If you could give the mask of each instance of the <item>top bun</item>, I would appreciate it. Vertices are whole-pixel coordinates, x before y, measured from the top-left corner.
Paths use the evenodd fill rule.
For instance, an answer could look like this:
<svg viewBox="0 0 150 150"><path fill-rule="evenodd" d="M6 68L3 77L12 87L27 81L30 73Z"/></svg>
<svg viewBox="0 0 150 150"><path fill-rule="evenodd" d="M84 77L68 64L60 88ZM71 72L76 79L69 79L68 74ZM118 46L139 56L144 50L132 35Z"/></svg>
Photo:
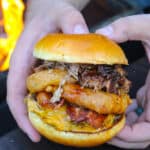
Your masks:
<svg viewBox="0 0 150 150"><path fill-rule="evenodd" d="M68 34L49 34L42 39L36 44L35 48L34 53L33 53L35 57L43 60L54 61L70 63L77 63L98 64L106 64L110 65L117 64L123 64L127 66L128 62L124 53L120 47L115 43L104 36L103 35L93 34L78 34L74 35Z"/></svg>

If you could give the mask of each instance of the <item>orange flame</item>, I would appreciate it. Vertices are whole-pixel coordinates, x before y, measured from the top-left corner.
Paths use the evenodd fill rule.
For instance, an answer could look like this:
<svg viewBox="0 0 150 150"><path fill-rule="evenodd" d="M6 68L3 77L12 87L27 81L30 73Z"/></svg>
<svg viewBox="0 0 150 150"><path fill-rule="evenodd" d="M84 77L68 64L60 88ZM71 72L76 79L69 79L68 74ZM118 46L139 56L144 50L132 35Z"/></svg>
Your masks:
<svg viewBox="0 0 150 150"><path fill-rule="evenodd" d="M5 38L0 38L0 70L3 71L8 69L9 65L10 57L14 49L19 36L23 29L23 17L24 5L22 1L23 0L0 0L1 6L2 6L3 22L5 31L7 35L7 37Z"/></svg>

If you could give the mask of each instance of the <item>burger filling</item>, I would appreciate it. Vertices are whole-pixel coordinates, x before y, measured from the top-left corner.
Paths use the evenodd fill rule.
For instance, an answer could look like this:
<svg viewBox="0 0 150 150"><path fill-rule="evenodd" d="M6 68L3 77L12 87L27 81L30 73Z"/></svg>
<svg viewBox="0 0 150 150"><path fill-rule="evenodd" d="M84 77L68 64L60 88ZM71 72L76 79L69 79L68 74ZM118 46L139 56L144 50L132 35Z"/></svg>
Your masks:
<svg viewBox="0 0 150 150"><path fill-rule="evenodd" d="M103 126L105 121L108 117L108 114L100 114L97 112L82 106L66 101L65 96L62 96L63 91L63 87L66 83L66 82L72 78L74 79L74 84L80 85L79 86L83 89L85 88L92 89L94 92L101 91L114 94L120 96L121 96L122 93L126 94L130 91L129 90L131 84L130 82L126 77L127 75L125 71L122 67L121 65L101 65L79 64L73 64L54 62L44 62L44 64L41 64L33 70L36 72L39 72L43 70L45 70L58 69L67 71L67 75L62 79L58 86L51 86L53 85L47 86L44 90L35 93L36 99L39 105L44 108L49 109L47 108L54 109L54 110L64 106L65 104L66 108L66 113L69 117L70 121L77 125L82 125L80 124L85 123L89 125L93 128L97 129ZM115 118L113 123L118 120L121 116L121 115L116 113Z"/></svg>
<svg viewBox="0 0 150 150"><path fill-rule="evenodd" d="M44 64L39 66L40 67L35 68L35 72L46 69L58 69L67 70L68 74L76 79L76 82L81 85L79 86L90 88L95 90L99 90L111 93L114 93L119 95L122 90L124 93L128 93L130 88L131 82L126 78L127 74L123 68L122 69L121 65L111 65L113 66L107 65L99 65L81 64L71 64L55 62L45 62Z"/></svg>

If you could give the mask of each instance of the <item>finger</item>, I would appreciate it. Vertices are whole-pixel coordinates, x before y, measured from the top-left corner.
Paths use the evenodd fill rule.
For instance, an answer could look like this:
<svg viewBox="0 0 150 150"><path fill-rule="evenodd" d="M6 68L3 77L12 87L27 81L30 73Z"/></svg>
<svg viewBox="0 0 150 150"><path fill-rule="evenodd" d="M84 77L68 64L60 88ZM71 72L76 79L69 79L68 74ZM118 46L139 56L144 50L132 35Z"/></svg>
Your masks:
<svg viewBox="0 0 150 150"><path fill-rule="evenodd" d="M142 86L138 91L136 96L139 107L140 105L143 109L144 108L146 99L146 86Z"/></svg>
<svg viewBox="0 0 150 150"><path fill-rule="evenodd" d="M127 124L130 125L134 124L137 120L138 118L137 114L133 111L131 112L129 112L126 117Z"/></svg>
<svg viewBox="0 0 150 150"><path fill-rule="evenodd" d="M8 100L8 104L11 111L18 125L28 136L33 142L39 142L40 140L40 136L37 131L33 128L28 118L28 117L27 113L26 108L22 100L25 98L21 96L19 97L15 97L18 99L12 100ZM17 109L16 107L17 105Z"/></svg>
<svg viewBox="0 0 150 150"><path fill-rule="evenodd" d="M145 42L143 42L143 45L145 49L149 62L150 62L150 41L148 40Z"/></svg>
<svg viewBox="0 0 150 150"><path fill-rule="evenodd" d="M58 19L58 27L63 31L61 32L72 34L82 34L90 32L88 30L88 28L83 17L80 12L71 6L66 6L62 13Z"/></svg>
<svg viewBox="0 0 150 150"><path fill-rule="evenodd" d="M145 141L147 142L143 141L145 142L130 142L132 143L124 141L119 139L120 138L113 138L112 140L108 142L108 144L116 146L121 148L132 149L143 149L149 146L150 142L150 141Z"/></svg>
<svg viewBox="0 0 150 150"><path fill-rule="evenodd" d="M146 95L146 99L147 101L146 100L145 109L146 119L150 124L150 85L147 86Z"/></svg>
<svg viewBox="0 0 150 150"><path fill-rule="evenodd" d="M150 32L146 32L150 30L149 24L150 22L150 15L136 15L134 16L125 17L120 19L119 19L106 27L103 28L96 31L96 33L98 33L103 34L107 36L113 40L117 42L122 42L130 40L136 40L147 41L147 39L150 39Z"/></svg>
<svg viewBox="0 0 150 150"><path fill-rule="evenodd" d="M27 41L27 37L25 36L24 38L22 37L19 42L13 55L11 60L11 64L8 77L7 86L7 101L10 109L19 127L29 136L31 140L36 142L40 140L40 136L32 126L27 117L27 114L25 105L23 101L24 97L26 93L26 83L25 81L28 74L31 66L33 65L32 50L32 46L33 46L31 42L33 40L29 37ZM25 46L25 41L28 42L31 47ZM30 41L28 41L28 40L32 40ZM28 50L29 48L30 50L30 51ZM21 46L22 44L22 48ZM30 61L30 65L29 63Z"/></svg>
<svg viewBox="0 0 150 150"><path fill-rule="evenodd" d="M128 113L134 111L136 108L137 110L138 105L136 99L132 99L132 102L128 107L126 111L126 113Z"/></svg>
<svg viewBox="0 0 150 150"><path fill-rule="evenodd" d="M137 95L137 100L140 106L145 109L144 111L145 113L144 112L144 117L142 116L140 116L139 121L145 120L149 122L150 122L150 90L149 81L150 80L146 79L146 82L144 86L138 90ZM149 77L150 75L148 75L148 79Z"/></svg>
<svg viewBox="0 0 150 150"><path fill-rule="evenodd" d="M144 122L146 119L146 113L145 112L141 114L138 119L137 122Z"/></svg>
<svg viewBox="0 0 150 150"><path fill-rule="evenodd" d="M145 86L145 99L146 101L144 105L145 107L145 118L149 123L150 121L150 71L149 71L146 79Z"/></svg>
<svg viewBox="0 0 150 150"><path fill-rule="evenodd" d="M7 87L7 101L11 111L19 126L31 139L33 141L39 141L40 137L38 133L36 131L32 126L27 117L27 114L25 105L23 101L24 97L26 93L26 79L32 66L34 62L34 60L32 56L33 48L36 42L46 33L43 27L40 23L37 26L37 22L31 22L31 25L26 27L26 29L22 34L22 35L19 40L11 59L9 72L8 76Z"/></svg>
<svg viewBox="0 0 150 150"><path fill-rule="evenodd" d="M149 70L146 80L146 82L145 83L149 85L150 83L150 70Z"/></svg>
<svg viewBox="0 0 150 150"><path fill-rule="evenodd" d="M133 125L126 125L123 129L117 136L118 137L124 141L133 142L135 142L146 141L150 139L150 123L146 122L138 122L140 123L136 123Z"/></svg>

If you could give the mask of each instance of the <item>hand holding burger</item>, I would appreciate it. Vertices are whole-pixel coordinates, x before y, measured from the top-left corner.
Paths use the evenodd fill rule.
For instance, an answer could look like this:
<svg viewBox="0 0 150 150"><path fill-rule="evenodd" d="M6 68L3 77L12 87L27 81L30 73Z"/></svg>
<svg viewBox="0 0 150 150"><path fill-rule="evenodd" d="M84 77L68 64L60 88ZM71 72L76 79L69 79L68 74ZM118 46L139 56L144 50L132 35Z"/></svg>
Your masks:
<svg viewBox="0 0 150 150"><path fill-rule="evenodd" d="M25 83L27 76L28 76L35 61L32 54L34 46L39 39L45 35L49 33L61 32L70 34L79 33L81 34L88 33L88 29L83 17L79 11L87 4L88 0L80 0L76 1L72 0L34 0L28 0L28 5L25 18L25 24L24 29L18 41L11 58L8 77L7 86L7 102L11 112L19 127L33 142L40 142L40 136L36 130L32 126L27 116L27 110L23 100L26 94L26 83Z"/></svg>
<svg viewBox="0 0 150 150"><path fill-rule="evenodd" d="M126 77L126 73L122 67L122 65L127 65L128 63L124 54L120 47L105 37L101 35L92 34L78 35L52 34L53 35L48 35L42 39L36 44L33 54L38 60L38 64L34 69L34 73L27 78L27 88L29 93L26 99L29 117L34 127L44 136L53 141L66 145L81 147L87 147L101 144L109 140L119 132L123 127L125 123L125 112L127 107L131 102L128 94L130 86L130 82Z"/></svg>
<svg viewBox="0 0 150 150"><path fill-rule="evenodd" d="M111 144L119 147L131 149L131 148L136 149L145 148L149 146L150 144L150 85L150 73L149 73L146 80L144 85L137 93L137 102L139 106L143 108L143 112L139 117L135 112L135 110L130 111L127 115L127 119L129 123L124 128L111 142L108 142ZM136 15L122 18L115 21L113 23L106 27L102 29L97 30L97 33L102 34L117 42L124 42L130 40L139 40L142 42L146 52L149 62L150 60L150 25L149 27L150 21L150 17L149 13L144 15Z"/></svg>

